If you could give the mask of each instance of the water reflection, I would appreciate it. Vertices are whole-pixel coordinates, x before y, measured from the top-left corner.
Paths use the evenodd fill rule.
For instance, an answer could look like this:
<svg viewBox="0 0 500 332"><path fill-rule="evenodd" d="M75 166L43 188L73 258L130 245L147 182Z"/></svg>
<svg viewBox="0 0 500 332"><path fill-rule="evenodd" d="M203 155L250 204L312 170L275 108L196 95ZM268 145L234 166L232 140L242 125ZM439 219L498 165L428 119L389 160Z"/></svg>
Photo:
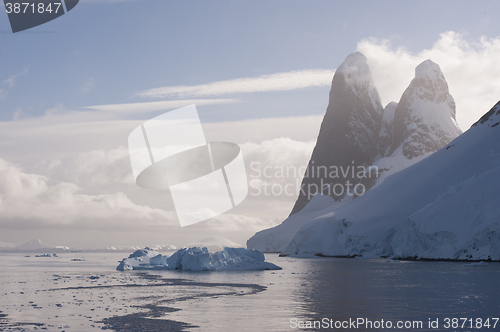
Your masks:
<svg viewBox="0 0 500 332"><path fill-rule="evenodd" d="M305 317L309 320L319 320L325 317L340 321L359 318L366 318L372 321L389 320L393 322L407 320L424 322L422 331L428 330L428 320L440 319L440 328L431 331L450 331L444 327L444 318L479 318L498 317L500 306L500 290L497 285L500 269L500 264L493 263L486 267L466 267L461 262L396 262L384 260L345 259L341 258L318 258L306 260L307 269L312 272L302 277L307 286L300 289L299 300L307 313Z"/></svg>

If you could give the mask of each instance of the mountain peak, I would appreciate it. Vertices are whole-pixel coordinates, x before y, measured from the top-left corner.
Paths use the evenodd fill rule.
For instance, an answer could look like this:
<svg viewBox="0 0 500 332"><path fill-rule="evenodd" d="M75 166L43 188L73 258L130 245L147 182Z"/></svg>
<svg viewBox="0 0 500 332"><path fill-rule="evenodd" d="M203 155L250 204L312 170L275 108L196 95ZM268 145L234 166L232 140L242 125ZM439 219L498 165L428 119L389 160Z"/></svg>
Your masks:
<svg viewBox="0 0 500 332"><path fill-rule="evenodd" d="M30 250L47 249L54 248L54 246L47 245L43 244L41 240L39 239L34 239L16 247L17 249L22 250Z"/></svg>
<svg viewBox="0 0 500 332"><path fill-rule="evenodd" d="M367 191L386 182L387 177L421 160L445 146L461 133L455 121L455 104L439 66L430 60L423 61L416 69L415 76L398 103L391 102L383 109L366 59L362 53L356 52L348 56L338 68L333 78L329 104L319 132L318 138L302 182L300 193L289 217L282 224L255 234L247 243L247 247L270 252L282 251L292 239L293 235L323 215L324 209L336 210L359 199L354 195L348 195L344 189L340 194L335 192L335 188L346 188L347 183L355 183ZM339 176L318 172L321 167L326 170L337 169L360 169L377 169L376 174L365 173L361 176L346 174ZM312 196L310 190L315 188L320 195ZM338 227L346 226L339 220ZM496 122L491 122L491 126L496 126ZM333 216L336 212L327 215ZM350 242L344 238L345 243Z"/></svg>
<svg viewBox="0 0 500 332"><path fill-rule="evenodd" d="M412 159L436 151L446 145L461 133L455 118L455 102L449 91L447 82L439 66L431 60L425 60L415 68L415 77L403 94L394 114L393 140L390 153L398 151L401 146L405 158Z"/></svg>
<svg viewBox="0 0 500 332"><path fill-rule="evenodd" d="M415 70L415 78L418 79L428 78L432 80L436 79L441 80L445 80L442 72L439 65L429 59L427 59L417 66Z"/></svg>
<svg viewBox="0 0 500 332"><path fill-rule="evenodd" d="M332 193L331 188L336 185L344 187L344 183L358 183L359 179L354 180L354 175L347 175L343 177L332 177L328 174L316 174L315 172L318 168L327 169L333 165L342 169L361 167L371 164L378 153L378 137L381 126L382 114L383 110L378 92L374 84L371 72L367 63L367 58L358 51L347 56L344 62L338 67L333 78L329 99L329 104L322 123L315 148L308 165L307 173L302 182L301 188L320 188L318 190L312 189L313 193L301 190L291 214L300 211L311 199L318 192L331 195L334 200L339 201L347 194L345 190L338 194Z"/></svg>
<svg viewBox="0 0 500 332"><path fill-rule="evenodd" d="M348 85L356 85L360 86L367 85L371 87L373 86L373 81L371 72L367 63L367 59L361 52L356 52L348 55L343 63L337 68L336 73L343 74Z"/></svg>
<svg viewBox="0 0 500 332"><path fill-rule="evenodd" d="M355 52L348 55L345 60L339 68L339 70L341 70L349 67L361 65L367 63L367 58L360 52Z"/></svg>

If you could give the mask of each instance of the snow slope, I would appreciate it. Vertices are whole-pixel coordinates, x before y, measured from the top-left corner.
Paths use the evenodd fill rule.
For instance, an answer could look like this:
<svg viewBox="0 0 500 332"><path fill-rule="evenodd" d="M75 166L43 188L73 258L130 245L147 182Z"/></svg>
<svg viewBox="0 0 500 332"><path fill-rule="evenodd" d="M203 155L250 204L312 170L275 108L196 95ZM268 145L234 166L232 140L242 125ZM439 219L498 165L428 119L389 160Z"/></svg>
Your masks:
<svg viewBox="0 0 500 332"><path fill-rule="evenodd" d="M318 254L332 256L378 255L398 258L441 259L500 260L500 101L466 132L445 147L416 164L388 177L384 182L357 199L332 209L323 209L320 216L300 229L284 249L283 254Z"/></svg>
<svg viewBox="0 0 500 332"><path fill-rule="evenodd" d="M116 269L121 271L128 270L156 269L177 270L207 271L226 270L279 270L281 268L274 264L265 261L264 254L257 250L242 248L225 248L221 251L210 253L207 248L194 247L190 248L184 248L177 251L169 257L162 255L155 251L144 249L136 251L127 258L123 259Z"/></svg>

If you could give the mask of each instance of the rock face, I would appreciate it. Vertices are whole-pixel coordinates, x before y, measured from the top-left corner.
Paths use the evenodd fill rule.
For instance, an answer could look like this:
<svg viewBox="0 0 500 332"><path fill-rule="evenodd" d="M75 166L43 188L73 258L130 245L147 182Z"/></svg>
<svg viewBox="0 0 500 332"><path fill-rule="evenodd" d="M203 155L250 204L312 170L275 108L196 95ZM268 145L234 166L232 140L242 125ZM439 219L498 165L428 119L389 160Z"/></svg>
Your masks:
<svg viewBox="0 0 500 332"><path fill-rule="evenodd" d="M343 64L337 69L332 82L329 104L321 126L317 142L302 183L301 191L289 217L281 225L256 233L247 243L248 247L270 252L280 252L299 229L319 216L317 212L326 208L332 210L359 197L355 186L362 188L361 194L381 184L389 176L424 159L447 144L462 133L455 120L455 104L439 66L430 60L423 61L415 70L415 77L403 94L399 103L391 102L383 109L365 57L358 52L348 56Z"/></svg>
<svg viewBox="0 0 500 332"><path fill-rule="evenodd" d="M392 144L393 140L394 123L395 111L399 104L395 102L391 102L384 108L381 128L379 134L379 156L386 156L390 155L390 148Z"/></svg>
<svg viewBox="0 0 500 332"><path fill-rule="evenodd" d="M343 184L347 181L357 181L352 176L351 172L346 176L328 176L329 170L325 174L324 167L336 166L345 170L352 167L371 165L378 153L378 137L381 126L382 114L382 107L379 95L375 87L366 57L362 53L356 52L348 56L345 61L337 70L333 78L328 108L322 123L317 142L308 165L307 171L302 183L302 190L290 214L294 214L302 210L316 192L322 192L326 184L331 188L336 184ZM332 194L333 200L341 200L345 195L345 191L340 195Z"/></svg>

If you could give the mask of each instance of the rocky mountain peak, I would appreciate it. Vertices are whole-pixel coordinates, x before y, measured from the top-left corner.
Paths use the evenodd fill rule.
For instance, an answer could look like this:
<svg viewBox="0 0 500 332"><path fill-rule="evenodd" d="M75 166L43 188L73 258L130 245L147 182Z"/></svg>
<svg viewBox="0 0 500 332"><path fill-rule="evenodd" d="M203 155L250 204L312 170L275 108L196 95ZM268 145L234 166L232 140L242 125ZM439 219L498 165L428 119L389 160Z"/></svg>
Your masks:
<svg viewBox="0 0 500 332"><path fill-rule="evenodd" d="M357 52L347 56L346 60L339 66L333 78L329 99L329 104L319 132L318 140L310 160L306 174L302 182L302 188L314 188L312 193L309 189L301 192L292 211L292 215L301 210L314 195L317 187L319 193L329 194L335 200L343 199L347 191L339 189L348 181L360 181L352 178L352 172L347 176L332 178L324 172L320 174L314 170L336 168L345 170L370 165L378 154L378 137L381 126L382 114L382 107L379 95L374 83L366 58L363 54ZM322 188L330 188L337 185L339 195L324 192Z"/></svg>
<svg viewBox="0 0 500 332"><path fill-rule="evenodd" d="M449 92L448 85L439 66L430 60L425 60L415 69L415 77L403 94L394 114L393 135L390 152L401 151L408 160L440 149L461 133L455 118L455 101Z"/></svg>

